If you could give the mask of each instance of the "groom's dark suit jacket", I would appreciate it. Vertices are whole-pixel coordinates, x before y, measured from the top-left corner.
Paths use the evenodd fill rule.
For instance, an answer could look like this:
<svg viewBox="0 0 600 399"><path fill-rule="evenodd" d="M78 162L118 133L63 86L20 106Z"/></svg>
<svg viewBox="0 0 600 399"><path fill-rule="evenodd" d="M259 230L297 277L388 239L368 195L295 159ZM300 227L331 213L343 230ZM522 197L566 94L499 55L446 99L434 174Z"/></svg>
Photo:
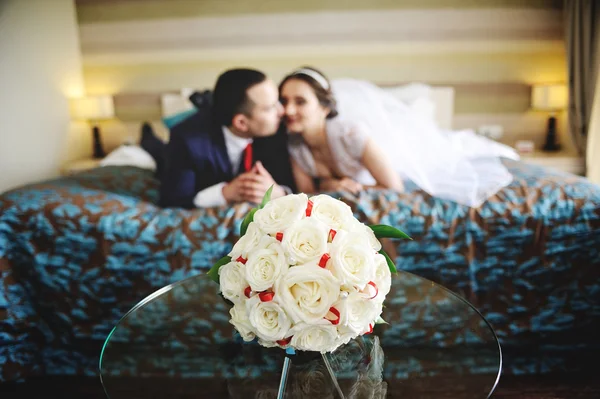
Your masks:
<svg viewBox="0 0 600 399"><path fill-rule="evenodd" d="M213 122L212 111L209 105L204 104L198 108L198 112L171 128L170 137L167 147L166 162L165 168L160 177L160 205L164 207L173 207L194 208L193 199L198 192L220 182L229 182L235 177L233 173L225 144L222 127ZM260 160L276 182L280 185L288 186L292 191L296 192L287 146L287 134L281 128L275 136L253 139L253 162Z"/></svg>

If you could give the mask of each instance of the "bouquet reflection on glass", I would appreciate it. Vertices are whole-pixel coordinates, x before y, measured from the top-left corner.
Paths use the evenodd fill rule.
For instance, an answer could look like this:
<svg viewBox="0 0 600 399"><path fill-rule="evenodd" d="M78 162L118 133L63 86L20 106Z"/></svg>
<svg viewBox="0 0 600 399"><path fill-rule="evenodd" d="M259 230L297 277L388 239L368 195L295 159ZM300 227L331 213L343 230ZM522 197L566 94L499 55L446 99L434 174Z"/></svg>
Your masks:
<svg viewBox="0 0 600 399"><path fill-rule="evenodd" d="M379 238L409 238L405 233L393 227L382 225L367 226L355 218L350 207L343 202L325 194L309 197L304 194L289 195L270 201L270 188L260 205L249 212L242 222L240 238L228 255L217 262L207 274L220 285L220 292L231 304L231 323L246 342L257 339L260 346L285 348L288 355L282 374L280 393L285 386L286 371L290 357L296 350L313 352L330 353L360 336L371 333L375 324L384 322L381 316L385 298L391 288L391 274L396 272L395 265L383 250ZM322 356L331 378L335 378L327 357Z"/></svg>
<svg viewBox="0 0 600 399"><path fill-rule="evenodd" d="M321 355L317 352L298 352L294 357L294 361L289 367L285 394L285 398L292 399L340 398L347 399L382 399L386 397L387 391L387 384L383 379L384 354L377 335L359 337L340 347L334 352ZM231 399L246 399L250 397L257 399L273 399L281 397L281 385L279 391L270 376L261 374L258 378L250 380L246 379L231 380L228 385L228 394Z"/></svg>

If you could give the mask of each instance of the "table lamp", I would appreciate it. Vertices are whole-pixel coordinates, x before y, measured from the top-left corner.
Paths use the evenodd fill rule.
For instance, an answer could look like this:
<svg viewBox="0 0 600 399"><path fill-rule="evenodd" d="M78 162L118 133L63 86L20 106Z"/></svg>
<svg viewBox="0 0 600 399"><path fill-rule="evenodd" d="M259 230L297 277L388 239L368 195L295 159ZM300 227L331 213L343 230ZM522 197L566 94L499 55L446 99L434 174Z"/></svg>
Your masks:
<svg viewBox="0 0 600 399"><path fill-rule="evenodd" d="M71 100L71 112L74 119L90 121L93 126L92 130L93 134L93 158L102 158L106 155L103 149L100 134L100 130L98 124L99 121L114 117L114 106L112 96L90 96L88 97L76 98Z"/></svg>
<svg viewBox="0 0 600 399"><path fill-rule="evenodd" d="M543 147L543 151L558 151L562 147L557 143L556 120L556 116L558 112L566 108L568 101L568 90L566 85L558 84L546 84L542 85L534 85L532 91L532 109L550 112L546 135L546 141Z"/></svg>

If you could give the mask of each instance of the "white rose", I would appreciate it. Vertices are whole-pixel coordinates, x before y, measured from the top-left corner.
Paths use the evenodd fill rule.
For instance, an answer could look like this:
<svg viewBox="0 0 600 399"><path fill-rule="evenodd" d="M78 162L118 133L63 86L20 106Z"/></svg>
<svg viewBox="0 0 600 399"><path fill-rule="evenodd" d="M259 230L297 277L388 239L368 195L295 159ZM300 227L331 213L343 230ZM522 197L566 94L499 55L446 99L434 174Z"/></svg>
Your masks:
<svg viewBox="0 0 600 399"><path fill-rule="evenodd" d="M343 229L348 231L356 220L350 207L345 203L330 196L322 194L309 198L313 204L311 215L311 217L319 220L331 229L338 230Z"/></svg>
<svg viewBox="0 0 600 399"><path fill-rule="evenodd" d="M261 230L269 234L274 235L279 232L284 232L292 223L305 217L306 208L308 203L308 197L304 194L296 194L294 195L288 195L269 201L264 207L255 213L253 220Z"/></svg>
<svg viewBox="0 0 600 399"><path fill-rule="evenodd" d="M266 233L262 232L256 223L251 222L248 227L245 235L240 238L235 244L229 254L230 257L234 260L241 256L242 258L247 259L248 257L248 253L256 247L262 237L266 236Z"/></svg>
<svg viewBox="0 0 600 399"><path fill-rule="evenodd" d="M361 235L364 240L368 242L374 251L378 252L382 247L381 243L373 231L370 227L356 220L356 224L355 222L349 230L354 234Z"/></svg>
<svg viewBox="0 0 600 399"><path fill-rule="evenodd" d="M245 277L253 291L264 291L272 287L281 273L286 271L288 266L281 243L275 239L269 236L264 236L259 242L254 250L249 252L248 259L245 268Z"/></svg>
<svg viewBox="0 0 600 399"><path fill-rule="evenodd" d="M247 311L244 305L234 305L230 310L231 319L230 322L240 334L244 341L251 341L255 338L255 334L252 326L249 320Z"/></svg>
<svg viewBox="0 0 600 399"><path fill-rule="evenodd" d="M276 347L280 347L281 346L274 341L268 341L260 339L258 339L258 343L262 346L268 348Z"/></svg>
<svg viewBox="0 0 600 399"><path fill-rule="evenodd" d="M318 325L312 325L304 323L298 323L289 331L292 337L290 345L299 350L310 351L317 351L322 353L334 351L339 345L337 331L336 327L330 324Z"/></svg>
<svg viewBox="0 0 600 399"><path fill-rule="evenodd" d="M242 262L232 261L222 266L219 270L219 275L220 289L224 297L234 303L238 303L244 299L244 291L248 285L247 281L245 279Z"/></svg>
<svg viewBox="0 0 600 399"><path fill-rule="evenodd" d="M307 264L290 267L286 273L281 275L275 285L275 300L281 304L295 323L302 321L309 324L329 324L329 321L324 319L330 308L337 300L340 292L340 286L339 282L332 274L329 270L321 268L314 263Z"/></svg>
<svg viewBox="0 0 600 399"><path fill-rule="evenodd" d="M251 324L254 328L255 333L261 340L268 341L274 341L281 340L289 336L288 333L291 327L291 321L283 308L275 301L261 302L258 296L254 296L247 301L247 308L249 311L249 319Z"/></svg>
<svg viewBox="0 0 600 399"><path fill-rule="evenodd" d="M317 220L310 218L305 218L295 223L287 229L283 237L282 244L288 256L288 261L291 265L304 263L320 259L324 254L328 252L327 243L327 238L328 230L326 226Z"/></svg>
<svg viewBox="0 0 600 399"><path fill-rule="evenodd" d="M386 295L390 292L391 286L391 273L385 257L380 254L375 254L375 276L373 282L375 283L378 292L376 297L374 299L378 301L383 301Z"/></svg>
<svg viewBox="0 0 600 399"><path fill-rule="evenodd" d="M353 233L347 233L341 230L330 245L331 266L332 272L340 281L343 286L349 288L357 287L359 290L363 290L368 282L373 280L375 273L374 262L375 254L369 243L365 241L361 235L357 235Z"/></svg>
<svg viewBox="0 0 600 399"><path fill-rule="evenodd" d="M341 344L347 344L351 340L356 338L359 334L353 329L347 326L343 325L338 325L337 328L339 340Z"/></svg>
<svg viewBox="0 0 600 399"><path fill-rule="evenodd" d="M368 299L356 292L351 292L347 298L340 300L333 305L340 312L340 320L338 326L341 335L348 340L369 331L370 329L369 325L373 326L376 320L382 311L382 303L373 299Z"/></svg>

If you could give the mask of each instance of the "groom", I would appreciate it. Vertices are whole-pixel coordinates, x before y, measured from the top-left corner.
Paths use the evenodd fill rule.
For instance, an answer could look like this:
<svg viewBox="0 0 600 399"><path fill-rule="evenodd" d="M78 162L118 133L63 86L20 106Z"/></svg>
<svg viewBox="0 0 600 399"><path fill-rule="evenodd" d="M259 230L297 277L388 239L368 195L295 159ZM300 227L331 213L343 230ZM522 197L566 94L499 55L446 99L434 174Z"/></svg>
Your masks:
<svg viewBox="0 0 600 399"><path fill-rule="evenodd" d="M272 198L280 197L295 189L287 147L287 137L284 131L277 132L283 111L275 84L261 72L250 69L231 69L220 75L214 88L211 105L201 106L197 113L172 128L167 150L166 168L160 177L160 204L164 207L181 207L186 208L219 206L243 201L259 203L266 190L273 184Z"/></svg>

